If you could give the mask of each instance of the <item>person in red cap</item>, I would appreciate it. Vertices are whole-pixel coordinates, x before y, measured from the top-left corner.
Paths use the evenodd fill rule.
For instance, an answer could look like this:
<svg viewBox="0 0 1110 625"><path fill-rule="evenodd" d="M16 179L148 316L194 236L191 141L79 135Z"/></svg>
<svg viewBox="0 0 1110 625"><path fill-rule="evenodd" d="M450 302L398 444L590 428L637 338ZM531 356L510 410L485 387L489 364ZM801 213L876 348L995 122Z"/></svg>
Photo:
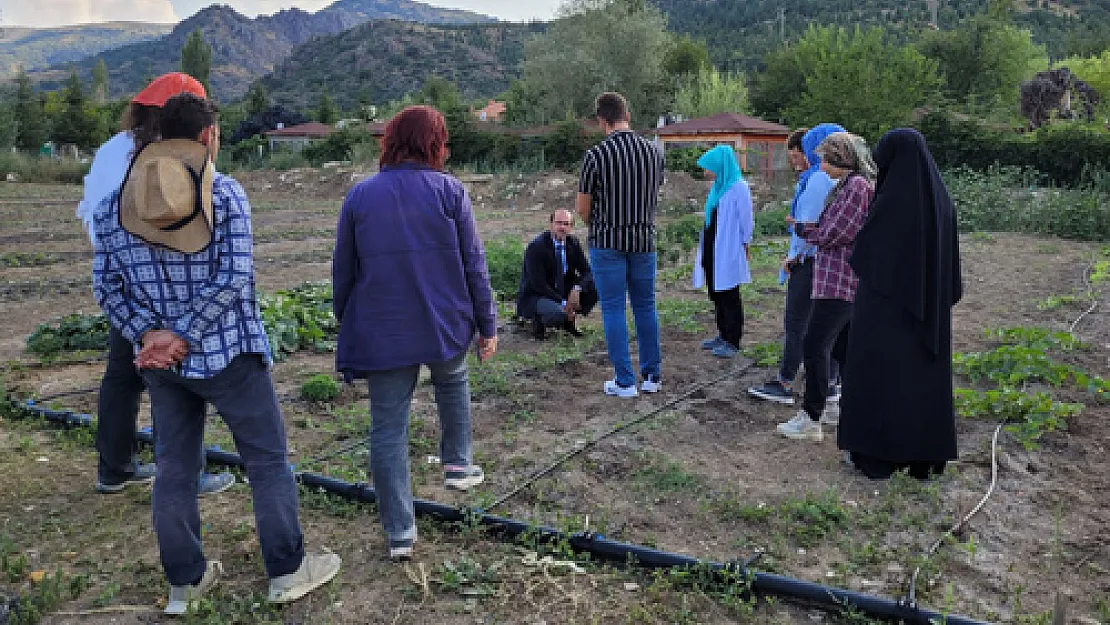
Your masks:
<svg viewBox="0 0 1110 625"><path fill-rule="evenodd" d="M139 463L136 456L137 444L135 433L143 383L134 365L135 351L131 343L113 326L109 331L108 363L99 388L97 440L99 456L96 491L103 493L118 493L129 485L151 483L155 474L155 465ZM95 245L94 220L104 201L113 192L119 190L132 160L144 146L159 139L159 113L168 99L181 93L192 93L203 98L207 97L204 85L185 73L175 72L158 77L132 99L121 118L121 131L97 150L89 173L84 179L84 196L77 209L77 215L83 221L91 242ZM202 473L200 479L200 494L212 494L225 490L234 484L235 478L231 473L212 474Z"/></svg>

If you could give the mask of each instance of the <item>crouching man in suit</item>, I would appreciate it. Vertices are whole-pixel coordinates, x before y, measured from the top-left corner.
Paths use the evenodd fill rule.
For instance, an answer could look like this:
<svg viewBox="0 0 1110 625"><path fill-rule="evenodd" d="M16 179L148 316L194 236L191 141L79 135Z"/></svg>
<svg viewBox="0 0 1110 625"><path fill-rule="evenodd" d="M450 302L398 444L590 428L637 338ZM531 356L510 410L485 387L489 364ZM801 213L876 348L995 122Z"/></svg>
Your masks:
<svg viewBox="0 0 1110 625"><path fill-rule="evenodd" d="M532 321L535 338L543 340L546 327L561 327L574 336L582 336L576 325L577 315L587 315L599 301L590 267L579 239L570 234L575 219L568 210L555 210L550 217L550 228L533 239L526 249L519 292L517 313L519 317Z"/></svg>

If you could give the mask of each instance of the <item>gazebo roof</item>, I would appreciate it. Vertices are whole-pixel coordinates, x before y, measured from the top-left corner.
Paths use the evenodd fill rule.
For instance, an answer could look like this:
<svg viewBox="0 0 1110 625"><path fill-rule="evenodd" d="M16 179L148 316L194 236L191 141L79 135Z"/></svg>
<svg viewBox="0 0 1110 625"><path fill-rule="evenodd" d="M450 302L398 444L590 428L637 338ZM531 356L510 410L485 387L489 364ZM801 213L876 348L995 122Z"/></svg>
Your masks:
<svg viewBox="0 0 1110 625"><path fill-rule="evenodd" d="M334 129L330 126L319 122L311 122L307 123L264 132L265 136L321 138L329 136Z"/></svg>
<svg viewBox="0 0 1110 625"><path fill-rule="evenodd" d="M789 135L790 129L782 125L737 113L730 112L668 125L655 129L656 134L662 136L681 135L716 134L728 133L739 134L754 134Z"/></svg>

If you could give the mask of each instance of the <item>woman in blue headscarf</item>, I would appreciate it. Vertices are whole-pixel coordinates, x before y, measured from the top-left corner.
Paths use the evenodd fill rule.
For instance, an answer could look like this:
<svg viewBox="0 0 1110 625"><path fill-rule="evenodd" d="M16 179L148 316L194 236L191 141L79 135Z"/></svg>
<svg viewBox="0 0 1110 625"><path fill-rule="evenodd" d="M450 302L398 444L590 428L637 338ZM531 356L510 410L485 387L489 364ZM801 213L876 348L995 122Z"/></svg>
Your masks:
<svg viewBox="0 0 1110 625"><path fill-rule="evenodd" d="M794 402L793 384L803 359L802 345L813 306L811 294L817 248L798 236L791 225L790 247L780 275L780 283L788 281L784 317L784 338L780 369L776 377L761 385L749 388L748 393L758 398L792 406ZM838 124L822 123L809 130L802 136L801 145L808 168L799 176L788 222L816 224L823 212L826 198L836 183L821 169L821 160L816 148L830 135L845 130ZM830 380L837 380L839 372L839 363L833 361L830 365ZM828 401L839 400L834 383L829 388Z"/></svg>
<svg viewBox="0 0 1110 625"><path fill-rule="evenodd" d="M700 157L697 163L713 183L706 201L704 226L694 267L693 283L695 288L708 287L709 298L714 304L718 336L702 342L702 347L720 358L733 358L739 351L744 319L739 285L751 282L748 260L748 246L751 241L753 226L751 195L731 146L721 145L710 150Z"/></svg>

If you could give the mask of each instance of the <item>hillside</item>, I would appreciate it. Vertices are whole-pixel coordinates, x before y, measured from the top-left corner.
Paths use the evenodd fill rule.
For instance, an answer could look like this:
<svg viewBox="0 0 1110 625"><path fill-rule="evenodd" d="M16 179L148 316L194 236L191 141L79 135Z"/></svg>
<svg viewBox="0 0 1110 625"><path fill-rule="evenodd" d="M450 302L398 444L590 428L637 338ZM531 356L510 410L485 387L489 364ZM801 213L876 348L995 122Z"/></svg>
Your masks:
<svg viewBox="0 0 1110 625"><path fill-rule="evenodd" d="M361 92L366 91L373 102L384 103L419 89L428 76L438 76L455 82L464 98L491 97L504 91L518 74L523 52L523 42L531 34L543 29L542 25L511 24L507 23L448 27L424 25L395 21L374 21L331 37L316 39L299 48L262 81L276 103L303 109L317 104L321 93L328 92L341 107L349 108L355 105Z"/></svg>
<svg viewBox="0 0 1110 625"><path fill-rule="evenodd" d="M21 66L28 71L36 70L77 61L104 51L134 43L152 40L169 33L173 26L169 24L153 24L130 22L116 22L43 29L14 27L0 28L0 78L6 78L16 74Z"/></svg>
<svg viewBox="0 0 1110 625"><path fill-rule="evenodd" d="M926 0L860 0L853 2L838 0L649 0L667 14L669 29L706 40L715 63L735 69L744 69L757 66L762 55L781 44L782 39L794 39L812 24L883 26L908 37L927 27L933 18ZM1110 40L1110 0L1067 0L1060 2L1041 0L1015 1L1017 23L1032 30L1035 40L1046 45L1051 56L1058 58L1074 53L1087 54L1104 49ZM985 10L989 0L942 0L938 6L938 21L941 28L952 28L961 20Z"/></svg>
<svg viewBox="0 0 1110 625"><path fill-rule="evenodd" d="M222 102L240 98L254 80L270 72L297 47L315 38L330 36L374 18L424 19L436 22L490 21L488 17L469 12L440 9L409 0L342 0L314 14L297 9L285 10L272 15L249 19L228 6L211 6L178 24L169 34L156 40L131 44L86 58L75 65L84 80L88 81L99 59L104 58L109 69L111 96L134 93L151 77L178 69L181 49L190 33L199 28L214 52L210 84L214 96ZM55 89L68 74L68 65L55 65L52 69L34 74L43 89Z"/></svg>

